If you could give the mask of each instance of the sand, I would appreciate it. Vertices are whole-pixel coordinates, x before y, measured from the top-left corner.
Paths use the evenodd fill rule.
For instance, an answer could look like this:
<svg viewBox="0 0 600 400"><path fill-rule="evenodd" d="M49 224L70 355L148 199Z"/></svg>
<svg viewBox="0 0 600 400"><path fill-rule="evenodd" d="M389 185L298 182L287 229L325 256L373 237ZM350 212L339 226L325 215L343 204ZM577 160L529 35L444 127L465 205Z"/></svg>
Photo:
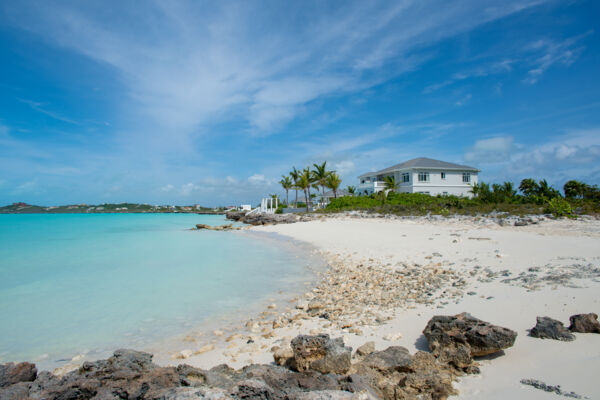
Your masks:
<svg viewBox="0 0 600 400"><path fill-rule="evenodd" d="M291 304L274 305L260 317L250 320L247 332L234 328L205 337L190 337L185 362L205 369L224 362L236 368L251 363L267 363L272 361L271 346L282 345L298 334L325 332L344 337L345 342L355 349L368 341L374 341L378 350L393 345L405 346L412 352L427 349L427 343L421 332L432 315L455 314L465 311L483 320L515 330L518 334L516 344L501 354L481 361L481 374L461 377L455 385L463 399L552 398L557 396L519 383L524 378L536 379L591 398L600 398L600 390L595 378L600 368L600 334L577 334L575 342L564 342L527 337L527 330L535 325L536 316L548 316L562 321L568 325L568 317L573 314L594 312L600 315L600 220L545 220L538 224L521 227L507 227L470 220L444 219L439 221L398 219L337 217L299 223L254 227L250 231L274 233L311 244L333 265L351 265L356 269L371 267L390 273L406 267L449 271L465 278L464 286L441 288L448 292L429 304L393 302L393 309L376 311L383 318L380 323L371 325L357 317L358 324L340 329L341 323L332 323L319 317L307 318L305 311L295 309L296 299ZM273 322L281 312L288 318L298 312L302 318L278 328ZM329 279L345 281L344 276L328 275ZM170 361L159 355L156 360L164 364ZM548 280L540 279L551 273L554 277ZM343 313L340 318L345 321L351 317ZM182 360L170 360L174 365ZM201 353L189 355L204 349Z"/></svg>

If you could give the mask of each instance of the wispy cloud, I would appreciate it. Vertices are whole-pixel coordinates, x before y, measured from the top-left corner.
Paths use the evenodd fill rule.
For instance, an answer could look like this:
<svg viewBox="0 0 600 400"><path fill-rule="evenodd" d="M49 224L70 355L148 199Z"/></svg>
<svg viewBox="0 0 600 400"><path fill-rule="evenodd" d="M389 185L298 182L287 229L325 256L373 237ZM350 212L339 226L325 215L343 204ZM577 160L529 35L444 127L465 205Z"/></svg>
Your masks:
<svg viewBox="0 0 600 400"><path fill-rule="evenodd" d="M590 30L582 34L562 40L543 39L537 40L526 46L526 50L530 51L537 54L531 61L532 67L528 72L523 82L529 84L535 84L549 68L556 64L561 64L567 66L571 65L579 56L585 47L578 43L585 37L590 35L594 32Z"/></svg>
<svg viewBox="0 0 600 400"><path fill-rule="evenodd" d="M255 131L268 132L278 128L302 111L302 106L318 98L364 89L413 68L424 59L420 51L425 46L541 2L524 3L516 0L503 2L469 0L460 2L426 3L412 0L386 6L381 4L358 2L341 7L319 7L319 17L315 20L313 10L304 4L273 6L270 13L256 14L252 3L238 2L216 3L198 9L194 2L148 3L142 8L122 2L120 7L106 8L100 3L65 3L29 2L7 10L16 25L40 34L46 39L114 67L129 88L129 106L138 114L177 134L188 134L200 124L232 111L245 119ZM30 103L38 110L56 118L61 116L43 109L39 103Z"/></svg>
<svg viewBox="0 0 600 400"><path fill-rule="evenodd" d="M47 109L46 106L49 104L25 99L17 98L17 100L25 104L26 104L34 110L56 120L68 123L70 124L79 125L79 122Z"/></svg>

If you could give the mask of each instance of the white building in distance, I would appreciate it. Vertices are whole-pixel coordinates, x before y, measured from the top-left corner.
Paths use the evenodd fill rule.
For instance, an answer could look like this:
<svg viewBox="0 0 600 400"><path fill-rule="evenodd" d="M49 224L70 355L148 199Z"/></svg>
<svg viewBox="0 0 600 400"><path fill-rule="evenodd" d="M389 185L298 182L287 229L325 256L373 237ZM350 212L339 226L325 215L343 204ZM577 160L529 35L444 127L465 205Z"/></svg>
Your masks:
<svg viewBox="0 0 600 400"><path fill-rule="evenodd" d="M422 193L432 195L450 195L472 197L471 187L478 182L478 168L421 157L417 158L374 172L365 173L358 177L360 182L357 188L358 195L367 195L385 190L385 186L383 181L385 176L394 176L397 186L395 191L403 193Z"/></svg>

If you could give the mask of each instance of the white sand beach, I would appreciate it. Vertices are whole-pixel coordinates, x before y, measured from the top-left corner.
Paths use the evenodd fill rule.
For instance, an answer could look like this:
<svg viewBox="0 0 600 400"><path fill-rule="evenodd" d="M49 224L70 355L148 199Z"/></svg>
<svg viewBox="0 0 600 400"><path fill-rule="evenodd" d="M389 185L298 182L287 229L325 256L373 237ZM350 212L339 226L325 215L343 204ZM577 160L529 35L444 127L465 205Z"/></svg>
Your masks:
<svg viewBox="0 0 600 400"><path fill-rule="evenodd" d="M343 298L344 309L339 311L338 323L308 315L301 304L320 291L308 291L306 299L295 299L301 306L285 305L285 310L267 310L257 319L247 322L250 332L231 336L232 332L217 332L213 339L191 337L185 363L206 368L223 362L237 368L252 362L264 363L273 362L271 346L286 345L286 341L298 334L330 333L333 337L343 336L346 343L355 349L368 341L374 341L377 350L393 345L405 346L412 353L418 350L427 350L427 342L421 332L433 315L450 315L467 312L478 318L516 331L518 335L515 345L499 355L480 361L481 374L464 376L455 385L463 399L550 398L557 396L519 383L524 378L537 379L549 385L561 385L562 390L593 398L600 396L600 392L594 378L600 367L600 335L576 333L576 341L566 342L528 337L528 330L535 325L537 316L547 316L560 320L568 327L570 314L600 312L600 279L597 274L600 263L600 220L545 220L537 224L520 227L508 227L452 218L440 220L330 217L309 222L253 227L250 231L275 233L314 245L336 270L336 266L350 266L352 271L370 271L361 282L344 276L350 270L340 269L325 277L336 287L337 281L347 286L367 284L369 275L389 276L406 268L432 272L424 277L442 276L441 289L431 288L433 301L406 302L399 298L389 300L390 308L377 309L378 323L370 324L369 313L375 307L363 304L365 294L359 290L354 298ZM465 281L445 288L443 279ZM279 324L281 312L289 323ZM166 359L157 356L157 361L168 363Z"/></svg>

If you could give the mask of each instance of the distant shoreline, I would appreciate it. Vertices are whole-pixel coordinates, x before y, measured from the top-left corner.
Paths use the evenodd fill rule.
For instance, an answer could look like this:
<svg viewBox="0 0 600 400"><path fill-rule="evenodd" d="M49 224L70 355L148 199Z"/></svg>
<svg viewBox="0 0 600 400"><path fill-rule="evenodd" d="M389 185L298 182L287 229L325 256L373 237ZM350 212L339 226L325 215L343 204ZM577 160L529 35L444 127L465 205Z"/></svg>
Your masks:
<svg viewBox="0 0 600 400"><path fill-rule="evenodd" d="M224 211L214 211L210 212L192 211L137 211L133 210L123 211L116 211L112 210L108 211L78 211L73 211L0 211L0 214L187 214L210 215L224 215L227 213Z"/></svg>

